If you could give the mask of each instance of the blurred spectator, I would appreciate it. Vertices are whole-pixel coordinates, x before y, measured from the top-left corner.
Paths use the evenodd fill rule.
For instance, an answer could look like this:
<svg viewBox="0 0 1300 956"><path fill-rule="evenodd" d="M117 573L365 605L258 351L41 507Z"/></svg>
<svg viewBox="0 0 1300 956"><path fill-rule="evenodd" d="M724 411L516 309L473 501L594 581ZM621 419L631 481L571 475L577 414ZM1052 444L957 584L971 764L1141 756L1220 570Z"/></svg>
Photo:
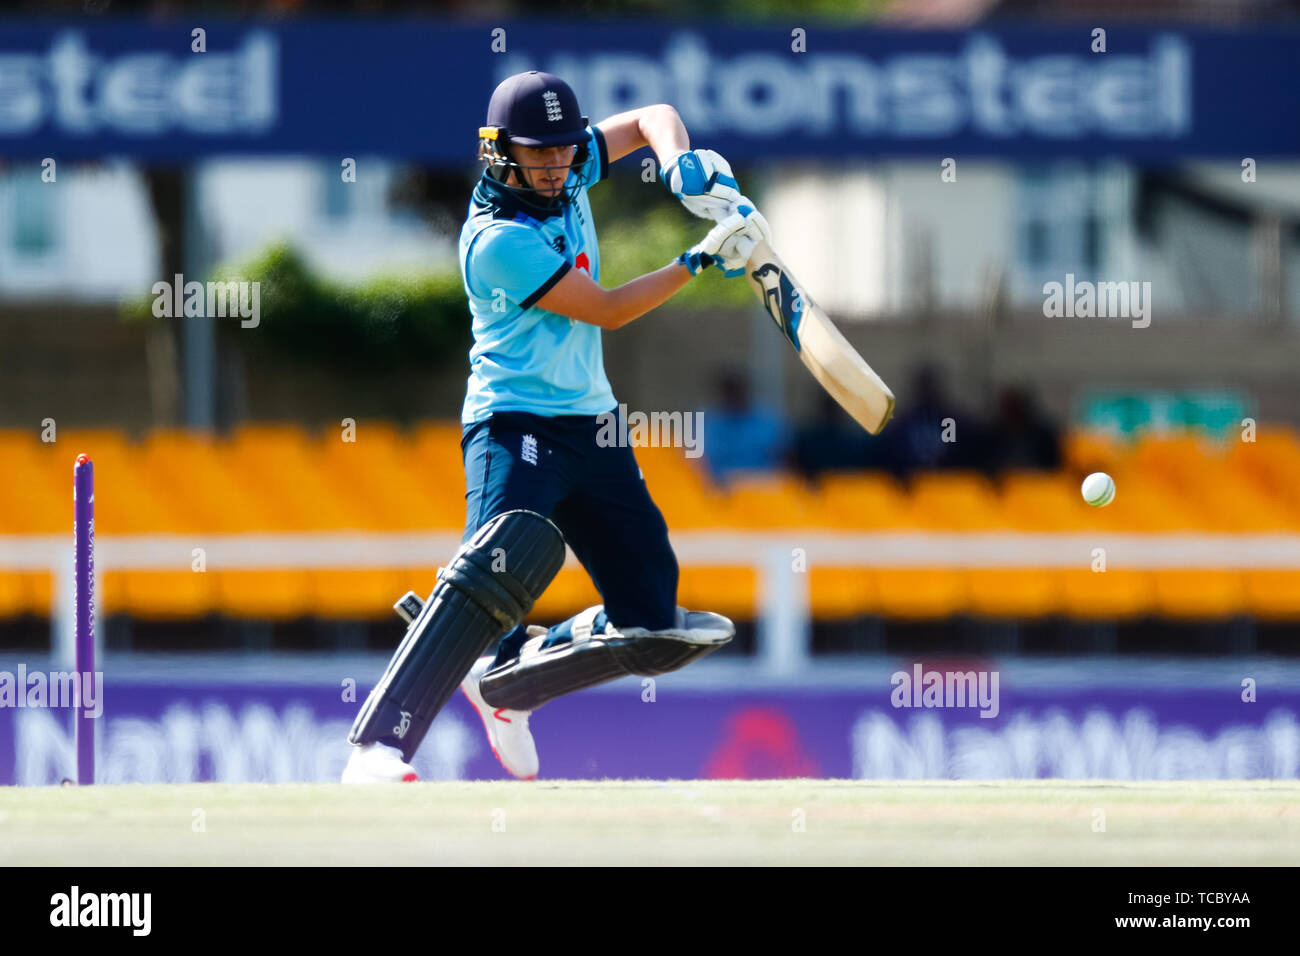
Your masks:
<svg viewBox="0 0 1300 956"><path fill-rule="evenodd" d="M750 382L747 373L738 368L723 372L719 380L719 405L705 410L703 423L704 459L714 481L723 482L731 471L776 468L783 464L786 427L780 416L771 410L758 407L752 401Z"/></svg>
<svg viewBox="0 0 1300 956"><path fill-rule="evenodd" d="M1059 428L1040 414L1032 395L1025 388L1009 386L1002 389L999 395L997 418L988 437L989 471L996 472L1011 469L1055 470L1061 466L1062 458Z"/></svg>
<svg viewBox="0 0 1300 956"><path fill-rule="evenodd" d="M822 392L819 399L816 418L801 427L796 433L792 450L792 466L809 480L826 471L859 469L870 467L883 457L884 440L870 435L850 417L828 393Z"/></svg>
<svg viewBox="0 0 1300 956"><path fill-rule="evenodd" d="M986 429L976 417L960 410L948 396L942 383L940 369L928 364L916 369L910 390L899 395L899 415L886 427L888 467L900 476L910 475L913 471L973 467L979 462Z"/></svg>

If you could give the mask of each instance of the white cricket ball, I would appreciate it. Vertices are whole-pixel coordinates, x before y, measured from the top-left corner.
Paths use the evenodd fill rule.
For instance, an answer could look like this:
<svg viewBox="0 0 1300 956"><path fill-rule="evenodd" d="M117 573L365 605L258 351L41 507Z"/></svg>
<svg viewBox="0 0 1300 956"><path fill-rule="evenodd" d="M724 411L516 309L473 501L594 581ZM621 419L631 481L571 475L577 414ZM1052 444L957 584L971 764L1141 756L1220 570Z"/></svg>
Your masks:
<svg viewBox="0 0 1300 956"><path fill-rule="evenodd" d="M1096 507L1102 507L1107 505L1115 498L1116 488L1114 480L1107 474L1103 472L1088 474L1082 483L1081 492L1084 499L1089 505Z"/></svg>

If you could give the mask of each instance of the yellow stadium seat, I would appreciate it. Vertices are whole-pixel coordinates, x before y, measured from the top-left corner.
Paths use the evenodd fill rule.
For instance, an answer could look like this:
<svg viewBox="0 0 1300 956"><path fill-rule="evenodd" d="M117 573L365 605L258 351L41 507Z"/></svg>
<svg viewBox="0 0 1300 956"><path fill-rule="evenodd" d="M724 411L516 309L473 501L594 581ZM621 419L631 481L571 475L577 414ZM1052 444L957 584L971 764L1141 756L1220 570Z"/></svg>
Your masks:
<svg viewBox="0 0 1300 956"><path fill-rule="evenodd" d="M1240 612L1244 604L1244 593L1241 573L1233 571L1181 569L1154 571L1155 609L1159 614L1171 617L1194 618L1225 618Z"/></svg>
<svg viewBox="0 0 1300 956"><path fill-rule="evenodd" d="M972 472L955 471L920 474L913 479L909 497L909 517L913 527L938 530L992 530L1003 526L998 500L990 483L981 475Z"/></svg>
<svg viewBox="0 0 1300 956"><path fill-rule="evenodd" d="M1027 472L1014 472L1004 475L1000 483L1001 514L1007 527L1020 531L1045 533L1082 531L1094 528L1093 511L1082 499L1078 486L1070 476L1057 473Z"/></svg>
<svg viewBox="0 0 1300 956"><path fill-rule="evenodd" d="M40 616L48 615L52 609L54 584L53 576L46 572L30 572L20 575L25 579L29 613Z"/></svg>
<svg viewBox="0 0 1300 956"><path fill-rule="evenodd" d="M1102 572L1080 569L1059 571L1062 588L1062 612L1073 617L1096 620L1126 619L1148 614L1154 607L1154 583L1150 572L1119 569Z"/></svg>
<svg viewBox="0 0 1300 956"><path fill-rule="evenodd" d="M886 473L845 472L824 474L819 480L816 492L820 499L820 510L831 517L836 525L846 530L867 530L899 528L907 525L908 505L906 495L896 480Z"/></svg>
<svg viewBox="0 0 1300 956"><path fill-rule="evenodd" d="M400 575L385 569L323 569L313 570L309 575L311 615L325 618L364 619L377 619L393 613L392 606L405 592Z"/></svg>
<svg viewBox="0 0 1300 956"><path fill-rule="evenodd" d="M232 617L275 619L290 619L313 613L310 571L260 569L262 570L231 570L209 571L217 597L217 610Z"/></svg>
<svg viewBox="0 0 1300 956"><path fill-rule="evenodd" d="M5 478L4 494L0 494L0 534L49 534L68 532L72 519L72 478L75 456L62 446L44 446L33 437L24 438L9 433L0 452L0 462Z"/></svg>
<svg viewBox="0 0 1300 956"><path fill-rule="evenodd" d="M276 502L269 502L257 491L258 473L244 473L232 453L230 443L199 433L178 429L158 429L145 438L137 449L141 467L153 477L158 488L171 499L178 521L171 530L177 533L232 533L269 530L277 527Z"/></svg>
<svg viewBox="0 0 1300 956"><path fill-rule="evenodd" d="M875 590L875 578L866 568L815 567L808 570L809 602L813 616L818 619L844 619L876 613L879 608L879 600Z"/></svg>
<svg viewBox="0 0 1300 956"><path fill-rule="evenodd" d="M966 610L970 603L966 576L961 570L947 569L891 569L870 569L879 609L882 616L909 619L943 619Z"/></svg>
<svg viewBox="0 0 1300 956"><path fill-rule="evenodd" d="M300 427L280 425L247 425L236 430L229 452L238 475L245 476L246 490L263 501L262 514L274 523L270 530L302 531L313 530L363 530L370 523L366 517L370 504L363 496L350 492L341 481L317 460L317 449Z"/></svg>
<svg viewBox="0 0 1300 956"><path fill-rule="evenodd" d="M15 573L0 571L0 619L15 617L27 613L27 592L26 583Z"/></svg>
<svg viewBox="0 0 1300 956"><path fill-rule="evenodd" d="M1105 431L1086 429L1071 429L1064 435L1062 443L1063 461L1067 470L1081 475L1097 471L1109 472L1121 465L1128 455L1129 449L1124 441Z"/></svg>
<svg viewBox="0 0 1300 956"><path fill-rule="evenodd" d="M1008 568L1004 569L976 569L967 571L971 611L984 616L1012 618L1035 618L1057 613L1062 606L1064 585L1061 574L1054 569L1026 568Z"/></svg>
<svg viewBox="0 0 1300 956"><path fill-rule="evenodd" d="M104 572L102 580L101 607L103 614L125 613L141 619L174 620L206 616L214 610L216 602L212 580L207 572L132 570Z"/></svg>
<svg viewBox="0 0 1300 956"><path fill-rule="evenodd" d="M358 424L356 442L340 442L327 432L318 444L315 456L319 466L328 469L349 493L366 502L370 527L375 530L416 530L462 528L464 518L463 478L449 488L446 476L422 472L411 452L411 441L391 426L365 422Z"/></svg>
<svg viewBox="0 0 1300 956"><path fill-rule="evenodd" d="M1241 573L1245 596L1244 611L1267 620L1290 619L1300 619L1300 570L1253 569Z"/></svg>
<svg viewBox="0 0 1300 956"><path fill-rule="evenodd" d="M717 514L717 526L738 529L759 529L807 527L817 523L816 500L806 489L800 480L789 474L762 472L737 472L730 475L724 494L725 508Z"/></svg>
<svg viewBox="0 0 1300 956"><path fill-rule="evenodd" d="M748 619L754 617L756 610L756 574L752 568L742 567L681 567L678 590L678 604L691 609L707 609L733 618Z"/></svg>

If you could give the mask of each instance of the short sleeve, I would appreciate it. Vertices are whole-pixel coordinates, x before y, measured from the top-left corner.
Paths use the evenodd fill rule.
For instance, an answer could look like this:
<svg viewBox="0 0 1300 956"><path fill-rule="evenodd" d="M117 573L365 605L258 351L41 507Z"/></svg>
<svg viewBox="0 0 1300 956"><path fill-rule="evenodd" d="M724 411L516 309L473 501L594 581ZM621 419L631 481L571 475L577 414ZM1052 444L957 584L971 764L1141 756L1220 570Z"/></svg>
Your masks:
<svg viewBox="0 0 1300 956"><path fill-rule="evenodd" d="M525 225L505 222L488 226L475 239L469 253L467 265L468 276L477 293L491 299L494 289L503 289L506 297L524 309L530 308L562 278L573 265L547 244L539 232Z"/></svg>
<svg viewBox="0 0 1300 956"><path fill-rule="evenodd" d="M585 182L589 186L607 177L609 164L607 147L603 133L596 127L589 125L588 130L591 136L589 144L589 154L583 168L586 178Z"/></svg>

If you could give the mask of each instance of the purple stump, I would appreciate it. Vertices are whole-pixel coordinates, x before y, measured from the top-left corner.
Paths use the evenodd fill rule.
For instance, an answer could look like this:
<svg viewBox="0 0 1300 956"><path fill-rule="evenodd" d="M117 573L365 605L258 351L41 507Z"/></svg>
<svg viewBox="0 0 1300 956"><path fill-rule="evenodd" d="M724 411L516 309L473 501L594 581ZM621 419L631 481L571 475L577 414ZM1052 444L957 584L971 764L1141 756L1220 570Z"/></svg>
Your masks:
<svg viewBox="0 0 1300 956"><path fill-rule="evenodd" d="M93 464L87 455L79 454L74 465L74 523L75 545L74 573L75 617L75 664L79 681L83 689L93 680L95 643L94 628L94 495ZM78 783L85 786L94 782L95 743L94 722L84 706L74 711L74 733L77 758Z"/></svg>

